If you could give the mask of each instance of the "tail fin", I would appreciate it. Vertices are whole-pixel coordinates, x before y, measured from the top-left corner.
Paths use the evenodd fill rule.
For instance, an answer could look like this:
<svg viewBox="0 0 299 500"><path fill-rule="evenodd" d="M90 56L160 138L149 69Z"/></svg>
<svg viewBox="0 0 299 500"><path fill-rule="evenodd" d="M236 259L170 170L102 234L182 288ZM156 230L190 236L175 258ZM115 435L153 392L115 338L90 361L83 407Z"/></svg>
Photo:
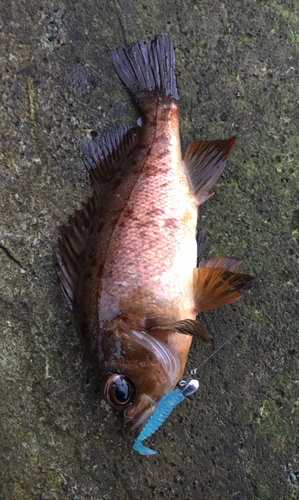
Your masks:
<svg viewBox="0 0 299 500"><path fill-rule="evenodd" d="M175 71L175 57L173 47L171 40L166 33L156 37L155 41L151 42L137 42L131 45L127 45L121 46L118 50L109 52L110 57L117 73L130 92L134 100L139 107L150 95L158 94L159 98L172 98L178 100Z"/></svg>

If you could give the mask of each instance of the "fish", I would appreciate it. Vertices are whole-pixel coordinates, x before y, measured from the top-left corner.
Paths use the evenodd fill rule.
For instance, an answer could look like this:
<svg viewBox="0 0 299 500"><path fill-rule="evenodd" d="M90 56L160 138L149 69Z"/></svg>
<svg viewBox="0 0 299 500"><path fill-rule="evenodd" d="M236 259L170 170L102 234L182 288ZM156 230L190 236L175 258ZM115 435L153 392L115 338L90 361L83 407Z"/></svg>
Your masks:
<svg viewBox="0 0 299 500"><path fill-rule="evenodd" d="M99 375L103 396L129 433L136 438L157 409L162 399L174 389L183 376L192 338L199 338L209 345L212 336L205 326L195 318L199 313L237 301L256 280L251 275L234 273L235 268L242 263L242 259L226 257L197 261L197 226L198 208L214 194L211 189L225 168L226 162L236 143L236 137L222 140L199 140L191 142L182 158L179 130L179 100L176 80L174 51L171 39L167 34L161 34L152 41L138 41L111 51L109 55L116 72L130 94L141 116L137 126L120 126L107 130L83 146L83 161L90 177L93 193L60 229L56 254L56 267L61 287L69 307L73 313L79 336Z"/></svg>

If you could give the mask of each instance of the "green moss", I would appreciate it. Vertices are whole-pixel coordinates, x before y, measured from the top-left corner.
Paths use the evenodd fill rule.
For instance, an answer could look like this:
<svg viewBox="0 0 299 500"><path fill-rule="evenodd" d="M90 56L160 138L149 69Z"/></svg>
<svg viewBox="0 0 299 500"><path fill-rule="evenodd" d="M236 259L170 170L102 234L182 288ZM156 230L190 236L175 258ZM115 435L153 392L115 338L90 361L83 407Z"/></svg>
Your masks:
<svg viewBox="0 0 299 500"><path fill-rule="evenodd" d="M257 422L261 429L262 434L266 435L273 432L273 431L277 431L280 423L280 417L279 410L271 405L266 399L261 406L258 411L259 417L257 418ZM279 436L277 436L279 442Z"/></svg>

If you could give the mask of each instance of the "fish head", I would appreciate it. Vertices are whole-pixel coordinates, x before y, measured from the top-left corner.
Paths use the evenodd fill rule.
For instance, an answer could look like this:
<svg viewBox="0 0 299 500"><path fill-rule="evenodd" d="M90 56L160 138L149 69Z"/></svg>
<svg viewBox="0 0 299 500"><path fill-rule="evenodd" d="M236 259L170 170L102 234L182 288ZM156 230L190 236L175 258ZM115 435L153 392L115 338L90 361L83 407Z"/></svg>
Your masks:
<svg viewBox="0 0 299 500"><path fill-rule="evenodd" d="M174 388L179 379L181 371L181 363L178 354L164 342L148 333L146 330L129 328L122 326L113 331L107 332L106 338L101 347L104 360L103 366L102 389L105 400L114 410L128 432L136 438L150 417L155 411L161 398Z"/></svg>

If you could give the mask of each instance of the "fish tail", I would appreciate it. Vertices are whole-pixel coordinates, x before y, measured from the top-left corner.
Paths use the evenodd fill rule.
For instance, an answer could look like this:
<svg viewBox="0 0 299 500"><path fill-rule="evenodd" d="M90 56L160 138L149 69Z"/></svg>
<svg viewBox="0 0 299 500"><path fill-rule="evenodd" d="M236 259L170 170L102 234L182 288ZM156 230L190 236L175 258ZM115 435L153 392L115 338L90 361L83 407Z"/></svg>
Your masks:
<svg viewBox="0 0 299 500"><path fill-rule="evenodd" d="M151 98L158 97L159 99L165 99L170 98L178 101L178 94L176 82L175 67L175 56L172 42L167 34L163 34L156 37L153 42L137 42L133 44L121 46L118 50L109 52L110 57L118 75L130 92L135 103L141 111L146 111L146 103Z"/></svg>

